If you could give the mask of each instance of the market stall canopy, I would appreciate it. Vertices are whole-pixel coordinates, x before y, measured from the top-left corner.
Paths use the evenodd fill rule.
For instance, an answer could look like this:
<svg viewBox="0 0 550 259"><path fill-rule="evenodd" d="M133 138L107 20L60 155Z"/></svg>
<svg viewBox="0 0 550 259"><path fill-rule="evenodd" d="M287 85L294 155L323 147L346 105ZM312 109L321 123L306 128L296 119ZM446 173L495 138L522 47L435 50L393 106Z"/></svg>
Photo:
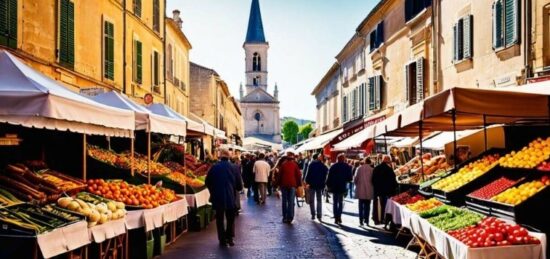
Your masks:
<svg viewBox="0 0 550 259"><path fill-rule="evenodd" d="M248 150L255 150L268 148L272 150L282 150L282 145L280 144L264 140L259 138L253 137L247 137L243 139L243 146Z"/></svg>
<svg viewBox="0 0 550 259"><path fill-rule="evenodd" d="M185 136L187 127L185 121L155 114L144 107L136 103L123 94L113 91L111 91L92 97L93 100L103 104L122 109L129 110L135 113L136 130L148 130L155 133L180 136Z"/></svg>
<svg viewBox="0 0 550 259"><path fill-rule="evenodd" d="M333 139L343 132L343 129L339 129L316 137L311 140L310 142L306 143L297 149L296 152L300 153L306 151L321 149Z"/></svg>
<svg viewBox="0 0 550 259"><path fill-rule="evenodd" d="M42 128L76 132L86 134L126 137L132 137L131 133L135 128L135 117L133 112L104 105L80 95L68 89L56 81L42 74L26 65L7 51L0 49L0 108L0 122L30 127Z"/></svg>
<svg viewBox="0 0 550 259"><path fill-rule="evenodd" d="M356 148L361 146L364 142L370 139L374 138L374 132L376 125L372 125L347 138L339 143L335 144L332 150L335 151L345 151L352 148Z"/></svg>
<svg viewBox="0 0 550 259"><path fill-rule="evenodd" d="M215 138L225 140L228 138L225 135L225 131L215 128L214 130Z"/></svg>
<svg viewBox="0 0 550 259"><path fill-rule="evenodd" d="M180 123L185 123L184 132L184 136L186 133L187 125L189 125L189 119L173 110L168 106L164 104L156 103L158 104L153 104L145 107L154 114L162 116L172 120L178 121ZM180 135L182 134L178 134L176 135Z"/></svg>
<svg viewBox="0 0 550 259"><path fill-rule="evenodd" d="M191 134L196 133L193 135L205 135L205 126L203 125L204 124L195 118L199 117L192 113L191 112L189 117L188 124L188 131L192 131L187 133Z"/></svg>
<svg viewBox="0 0 550 259"><path fill-rule="evenodd" d="M423 149L436 150L444 150L446 144L454 142L454 133L452 132L442 132L438 134L424 141L423 141L422 145ZM456 137L457 141L461 139L476 133L480 130L465 130L463 131L457 131L456 133ZM417 144L416 147L419 148L419 144Z"/></svg>
<svg viewBox="0 0 550 259"><path fill-rule="evenodd" d="M417 137L403 137L402 139L392 144L391 146L399 148L404 148L411 147L415 145L419 142L419 138Z"/></svg>
<svg viewBox="0 0 550 259"><path fill-rule="evenodd" d="M210 136L214 137L218 136L215 134L217 133L216 131L217 129L212 125L197 115L192 113L191 113L190 117L197 123L201 125L203 129L203 133Z"/></svg>

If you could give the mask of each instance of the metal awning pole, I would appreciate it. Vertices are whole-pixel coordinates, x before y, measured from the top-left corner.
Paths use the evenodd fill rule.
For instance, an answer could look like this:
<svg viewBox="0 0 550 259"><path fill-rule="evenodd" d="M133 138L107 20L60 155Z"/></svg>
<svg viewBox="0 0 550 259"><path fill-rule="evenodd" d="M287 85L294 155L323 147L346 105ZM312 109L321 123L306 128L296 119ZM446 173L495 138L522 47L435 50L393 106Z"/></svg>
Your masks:
<svg viewBox="0 0 550 259"><path fill-rule="evenodd" d="M488 145L487 128L486 116L484 113L483 117L483 121L484 137L484 146L486 152L488 149Z"/></svg>
<svg viewBox="0 0 550 259"><path fill-rule="evenodd" d="M421 175L422 183L424 180L424 171L423 154L423 120L419 121L419 143L420 153L419 157L420 161Z"/></svg>
<svg viewBox="0 0 550 259"><path fill-rule="evenodd" d="M148 184L151 184L151 163L151 133L152 132L148 131L147 136L147 170Z"/></svg>
<svg viewBox="0 0 550 259"><path fill-rule="evenodd" d="M83 164L82 170L83 180L86 181L87 179L87 138L86 134L83 134L83 154L82 166Z"/></svg>
<svg viewBox="0 0 550 259"><path fill-rule="evenodd" d="M131 144L131 173L132 177L134 176L135 172L135 154L134 156L135 150L135 137L134 133L132 133Z"/></svg>
<svg viewBox="0 0 550 259"><path fill-rule="evenodd" d="M385 152L386 154L390 154L388 152L388 148L386 134L384 134L384 138Z"/></svg>
<svg viewBox="0 0 550 259"><path fill-rule="evenodd" d="M456 111L454 108L452 111L452 116L453 134L453 155L454 159L453 164L453 168L456 169L457 167L457 145L456 126Z"/></svg>

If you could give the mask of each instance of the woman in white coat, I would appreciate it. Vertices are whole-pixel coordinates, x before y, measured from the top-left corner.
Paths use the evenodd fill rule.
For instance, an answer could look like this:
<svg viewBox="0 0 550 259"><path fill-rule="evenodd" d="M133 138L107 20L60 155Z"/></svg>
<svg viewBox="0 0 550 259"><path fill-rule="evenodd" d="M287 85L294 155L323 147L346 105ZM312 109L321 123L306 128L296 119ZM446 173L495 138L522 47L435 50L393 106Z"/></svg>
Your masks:
<svg viewBox="0 0 550 259"><path fill-rule="evenodd" d="M359 211L360 227L365 223L369 226L370 205L371 201L374 197L374 193L372 181L373 171L372 162L370 158L366 158L364 164L359 167L356 171L354 180L355 188L355 196L359 201Z"/></svg>

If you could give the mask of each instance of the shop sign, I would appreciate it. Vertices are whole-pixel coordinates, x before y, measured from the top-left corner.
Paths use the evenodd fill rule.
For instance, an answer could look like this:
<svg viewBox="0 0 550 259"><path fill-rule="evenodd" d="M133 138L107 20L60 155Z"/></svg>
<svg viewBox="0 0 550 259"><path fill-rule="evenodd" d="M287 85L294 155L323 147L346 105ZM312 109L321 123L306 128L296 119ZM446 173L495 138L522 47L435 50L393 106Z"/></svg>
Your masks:
<svg viewBox="0 0 550 259"><path fill-rule="evenodd" d="M145 104L147 105L152 104L154 99L152 94L150 93L148 93L144 95L143 99Z"/></svg>
<svg viewBox="0 0 550 259"><path fill-rule="evenodd" d="M80 89L80 93L81 95L92 96L96 96L104 93L104 88L98 87L94 87L90 88L82 88Z"/></svg>
<svg viewBox="0 0 550 259"><path fill-rule="evenodd" d="M527 79L527 83L531 84L532 83L536 83L540 82L549 81L550 79L550 75L548 76L544 76L533 78L531 78Z"/></svg>
<svg viewBox="0 0 550 259"><path fill-rule="evenodd" d="M386 119L385 115L366 121L361 124L354 127L346 130L335 138L332 142L333 143L338 143L359 132L368 127L378 123L381 122Z"/></svg>

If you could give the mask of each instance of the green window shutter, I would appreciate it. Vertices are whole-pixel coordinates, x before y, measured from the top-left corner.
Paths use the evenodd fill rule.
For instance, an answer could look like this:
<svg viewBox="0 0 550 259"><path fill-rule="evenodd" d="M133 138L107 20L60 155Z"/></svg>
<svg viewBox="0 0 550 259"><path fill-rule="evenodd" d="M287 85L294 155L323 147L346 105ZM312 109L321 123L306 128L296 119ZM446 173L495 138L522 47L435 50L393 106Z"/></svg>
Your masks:
<svg viewBox="0 0 550 259"><path fill-rule="evenodd" d="M375 82L374 77L370 77L368 80L368 84L369 100L369 110L371 111L375 110Z"/></svg>
<svg viewBox="0 0 550 259"><path fill-rule="evenodd" d="M493 5L493 48L496 49L503 47L503 23L503 15L502 10L503 12L502 0L497 0Z"/></svg>
<svg viewBox="0 0 550 259"><path fill-rule="evenodd" d="M472 58L473 54L473 16L471 15L467 15L469 16L464 17L462 27L463 25L463 57L464 59L468 59Z"/></svg>
<svg viewBox="0 0 550 259"><path fill-rule="evenodd" d="M518 0L505 0L505 44L507 47L511 45L517 44L519 41L519 35L518 31L519 17L518 13L519 7Z"/></svg>
<svg viewBox="0 0 550 259"><path fill-rule="evenodd" d="M419 58L416 62L416 102L418 102L424 99L424 58Z"/></svg>
<svg viewBox="0 0 550 259"><path fill-rule="evenodd" d="M153 0L153 28L156 32L160 32L160 7L159 0Z"/></svg>
<svg viewBox="0 0 550 259"><path fill-rule="evenodd" d="M1 0L3 1L0 1L0 45L8 46L8 38L9 33L8 28L8 22L9 16L8 12L9 8L8 7L8 1Z"/></svg>
<svg viewBox="0 0 550 259"><path fill-rule="evenodd" d="M375 94L375 109L377 110L381 109L382 97L382 87L383 83L382 76L376 76L375 79L375 90L374 88Z"/></svg>
<svg viewBox="0 0 550 259"><path fill-rule="evenodd" d="M5 29L9 30L7 46L12 48L16 48L17 46L17 27L18 23L17 18L17 0L5 0L6 3L8 3L7 10L8 11L7 28Z"/></svg>
<svg viewBox="0 0 550 259"><path fill-rule="evenodd" d="M159 84L159 53L155 51L153 53L153 84L154 86L158 86Z"/></svg>
<svg viewBox="0 0 550 259"><path fill-rule="evenodd" d="M112 23L105 21L104 24L104 77L108 79L114 80L114 26Z"/></svg>
<svg viewBox="0 0 550 259"><path fill-rule="evenodd" d="M458 61L458 45L457 41L458 37L458 30L457 25L459 24L454 24L453 29L453 61Z"/></svg>
<svg viewBox="0 0 550 259"><path fill-rule="evenodd" d="M61 64L72 68L74 65L74 15L74 3L68 0L60 0L60 14L59 49L59 60Z"/></svg>
<svg viewBox="0 0 550 259"><path fill-rule="evenodd" d="M137 82L141 84L142 82L142 44L140 41L136 41L136 82Z"/></svg>
<svg viewBox="0 0 550 259"><path fill-rule="evenodd" d="M410 69L409 65L405 65L405 70L404 68L405 74L405 78L404 76L405 82L405 100L407 104L409 104L411 103L411 99L410 82Z"/></svg>
<svg viewBox="0 0 550 259"><path fill-rule="evenodd" d="M463 19L459 19L456 29L456 42L457 50L456 48L457 54L457 60L462 60L464 55L463 56L464 50L464 29L463 24L464 26Z"/></svg>
<svg viewBox="0 0 550 259"><path fill-rule="evenodd" d="M142 9L141 0L133 0L134 14L139 17L141 17L141 13Z"/></svg>

